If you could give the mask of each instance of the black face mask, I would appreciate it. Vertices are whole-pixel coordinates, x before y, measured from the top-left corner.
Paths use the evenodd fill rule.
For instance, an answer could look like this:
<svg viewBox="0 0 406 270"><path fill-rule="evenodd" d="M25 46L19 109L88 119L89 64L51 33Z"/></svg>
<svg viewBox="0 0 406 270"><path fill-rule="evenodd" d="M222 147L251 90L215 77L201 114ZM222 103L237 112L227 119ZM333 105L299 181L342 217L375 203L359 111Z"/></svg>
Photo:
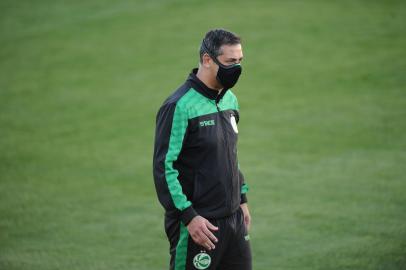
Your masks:
<svg viewBox="0 0 406 270"><path fill-rule="evenodd" d="M223 89L229 89L233 87L237 82L242 71L242 68L240 64L235 64L229 65L227 66L220 63L217 59L213 58L214 61L219 67L216 78L219 83L225 88Z"/></svg>
<svg viewBox="0 0 406 270"><path fill-rule="evenodd" d="M237 82L242 71L242 68L240 64L224 65L218 61L218 59L213 55L215 54L211 53L206 45L204 39L202 44L204 49L219 67L216 78L217 80L224 88L223 90L232 88Z"/></svg>

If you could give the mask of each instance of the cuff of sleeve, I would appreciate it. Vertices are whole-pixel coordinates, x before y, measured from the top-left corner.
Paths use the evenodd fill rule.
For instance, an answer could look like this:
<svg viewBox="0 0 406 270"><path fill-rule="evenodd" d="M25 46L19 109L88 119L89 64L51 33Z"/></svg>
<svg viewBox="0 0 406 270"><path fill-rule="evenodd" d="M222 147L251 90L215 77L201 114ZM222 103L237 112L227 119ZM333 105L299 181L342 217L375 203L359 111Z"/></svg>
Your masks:
<svg viewBox="0 0 406 270"><path fill-rule="evenodd" d="M187 226L190 221L196 216L198 215L197 213L192 206L189 206L189 207L183 210L181 214L180 218L184 225Z"/></svg>
<svg viewBox="0 0 406 270"><path fill-rule="evenodd" d="M245 193L244 193L242 194L241 195L241 199L240 204L247 203L247 197Z"/></svg>

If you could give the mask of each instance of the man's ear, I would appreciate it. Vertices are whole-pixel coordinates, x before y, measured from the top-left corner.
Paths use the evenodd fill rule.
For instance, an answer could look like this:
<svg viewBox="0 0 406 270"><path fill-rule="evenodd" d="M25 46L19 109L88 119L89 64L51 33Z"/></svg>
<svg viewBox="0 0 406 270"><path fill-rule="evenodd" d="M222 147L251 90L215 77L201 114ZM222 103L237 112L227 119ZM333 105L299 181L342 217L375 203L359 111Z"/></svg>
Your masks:
<svg viewBox="0 0 406 270"><path fill-rule="evenodd" d="M204 53L202 57L202 64L205 68L209 68L211 64L212 60L210 56L206 53Z"/></svg>

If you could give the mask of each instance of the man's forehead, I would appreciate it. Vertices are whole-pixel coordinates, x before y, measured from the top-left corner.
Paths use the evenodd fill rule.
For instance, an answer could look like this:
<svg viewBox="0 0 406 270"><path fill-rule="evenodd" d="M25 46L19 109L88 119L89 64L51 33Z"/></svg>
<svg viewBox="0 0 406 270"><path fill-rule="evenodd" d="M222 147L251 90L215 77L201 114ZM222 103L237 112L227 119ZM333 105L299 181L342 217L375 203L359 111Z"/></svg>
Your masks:
<svg viewBox="0 0 406 270"><path fill-rule="evenodd" d="M241 44L236 44L232 45L222 45L220 49L221 53L224 57L231 58L238 58L242 57L242 48Z"/></svg>

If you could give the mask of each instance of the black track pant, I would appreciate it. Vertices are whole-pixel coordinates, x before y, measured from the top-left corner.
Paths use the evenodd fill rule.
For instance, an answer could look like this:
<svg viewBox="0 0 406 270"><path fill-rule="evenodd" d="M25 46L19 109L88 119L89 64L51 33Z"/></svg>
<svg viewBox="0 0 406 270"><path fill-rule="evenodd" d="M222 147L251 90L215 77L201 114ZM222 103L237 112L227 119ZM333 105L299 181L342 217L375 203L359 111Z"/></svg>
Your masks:
<svg viewBox="0 0 406 270"><path fill-rule="evenodd" d="M240 207L236 212L230 216L224 218L214 219L208 219L211 223L220 229L213 232L219 241L215 243L216 249L208 251L195 243L188 233L187 229L180 221L165 219L165 227L170 243L170 256L171 254L170 267L171 270L193 270L197 269L220 270L252 270L252 264L251 249L250 247L249 238L244 221L243 213Z"/></svg>

